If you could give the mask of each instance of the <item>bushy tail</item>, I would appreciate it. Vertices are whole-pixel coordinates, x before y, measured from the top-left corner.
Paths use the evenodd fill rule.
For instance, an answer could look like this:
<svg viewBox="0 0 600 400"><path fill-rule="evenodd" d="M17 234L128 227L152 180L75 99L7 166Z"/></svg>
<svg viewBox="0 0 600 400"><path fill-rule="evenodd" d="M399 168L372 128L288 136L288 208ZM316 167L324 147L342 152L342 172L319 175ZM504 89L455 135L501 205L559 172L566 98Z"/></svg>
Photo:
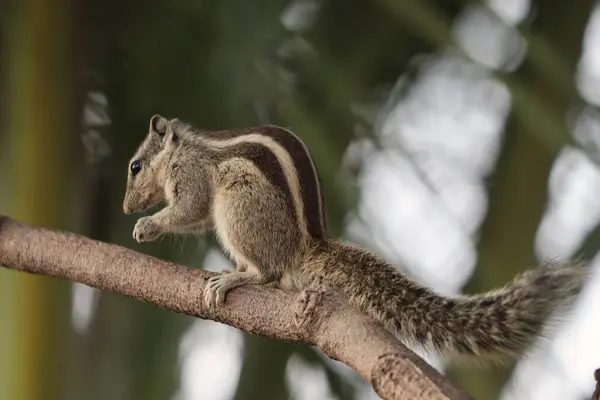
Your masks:
<svg viewBox="0 0 600 400"><path fill-rule="evenodd" d="M441 296L415 282L402 272L375 255L358 247L331 241L314 252L304 265L304 273L315 280L321 280L345 295L349 303L361 309L380 322L401 340L437 350L441 355L485 360L502 356L518 356L535 340L542 335L551 315L562 305L566 305L579 294L588 274L588 268L580 263L566 266L548 264L525 272L503 288L483 294L451 298Z"/></svg>

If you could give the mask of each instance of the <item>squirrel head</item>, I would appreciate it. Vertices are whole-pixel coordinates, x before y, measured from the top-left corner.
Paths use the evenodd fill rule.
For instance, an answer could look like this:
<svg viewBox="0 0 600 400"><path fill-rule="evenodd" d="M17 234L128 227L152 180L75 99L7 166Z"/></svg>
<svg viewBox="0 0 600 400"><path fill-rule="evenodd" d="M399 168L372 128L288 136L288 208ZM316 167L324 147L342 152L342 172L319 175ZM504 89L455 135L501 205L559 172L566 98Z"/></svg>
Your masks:
<svg viewBox="0 0 600 400"><path fill-rule="evenodd" d="M159 115L154 115L150 121L148 134L131 159L128 166L128 175L123 207L124 212L128 214L142 212L164 200L164 169L177 138L171 126L171 121Z"/></svg>

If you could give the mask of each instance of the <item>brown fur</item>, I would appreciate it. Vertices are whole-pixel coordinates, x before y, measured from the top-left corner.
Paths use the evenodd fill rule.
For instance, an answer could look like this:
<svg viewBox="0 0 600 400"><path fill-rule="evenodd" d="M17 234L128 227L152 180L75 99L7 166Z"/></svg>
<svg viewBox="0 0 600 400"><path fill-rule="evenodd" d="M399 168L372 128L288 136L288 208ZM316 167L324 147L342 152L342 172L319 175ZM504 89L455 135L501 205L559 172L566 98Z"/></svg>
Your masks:
<svg viewBox="0 0 600 400"><path fill-rule="evenodd" d="M151 216L140 218L134 229L134 238L140 242L155 240L160 234L170 232L202 232L214 230L224 250L237 263L237 271L225 271L210 279L205 295L206 305L213 306L222 303L228 290L244 285L278 283L283 289L296 290L317 286L342 293L349 302L370 315L402 340L433 348L443 354L484 359L499 355L517 355L542 334L552 313L575 298L584 284L588 269L578 265L562 266L543 266L526 272L505 287L491 292L472 296L444 297L410 279L408 275L374 254L359 247L327 239L322 191L314 163L302 142L289 131L272 126L217 132L201 132L176 119L169 121L159 116L153 116L148 135L132 159L142 161L142 168L135 177L130 170L124 204L124 212L142 212L164 199L168 203L164 209Z"/></svg>

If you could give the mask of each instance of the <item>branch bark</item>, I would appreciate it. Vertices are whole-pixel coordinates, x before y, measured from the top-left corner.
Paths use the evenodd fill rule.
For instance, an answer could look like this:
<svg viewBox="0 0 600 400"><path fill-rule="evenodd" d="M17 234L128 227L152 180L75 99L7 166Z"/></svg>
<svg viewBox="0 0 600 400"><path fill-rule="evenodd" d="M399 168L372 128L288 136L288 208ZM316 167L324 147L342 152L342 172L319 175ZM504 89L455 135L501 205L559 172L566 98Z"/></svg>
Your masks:
<svg viewBox="0 0 600 400"><path fill-rule="evenodd" d="M213 273L174 264L115 245L99 242L76 234L51 230L24 224L0 215L0 264L14 270L66 279L140 300L165 309L223 323L251 333L275 339L314 345L330 358L343 362L359 373L383 399L469 399L465 394L452 386L444 377L367 316L350 307L331 294L308 291L293 293L267 287L244 287L233 290L228 294L225 305L214 309L205 308L201 296L207 280Z"/></svg>

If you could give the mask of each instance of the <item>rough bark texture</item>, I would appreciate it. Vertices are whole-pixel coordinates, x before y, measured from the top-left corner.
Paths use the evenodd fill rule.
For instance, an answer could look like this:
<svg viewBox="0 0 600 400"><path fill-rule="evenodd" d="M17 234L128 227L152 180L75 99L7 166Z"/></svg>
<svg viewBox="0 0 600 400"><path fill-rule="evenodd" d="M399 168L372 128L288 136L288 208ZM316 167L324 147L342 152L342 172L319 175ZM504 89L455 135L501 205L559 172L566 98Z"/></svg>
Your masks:
<svg viewBox="0 0 600 400"><path fill-rule="evenodd" d="M0 264L12 269L70 280L137 299L174 311L227 324L251 333L277 339L315 345L326 355L351 367L372 384L376 392L384 399L468 399L466 395L455 388L440 374L368 317L343 303L333 295L315 292L292 293L270 288L248 287L236 289L228 294L225 305L216 309L206 308L201 300L206 280L213 274L205 271L193 269L167 262L115 245L95 241L79 235L31 226L0 216Z"/></svg>

